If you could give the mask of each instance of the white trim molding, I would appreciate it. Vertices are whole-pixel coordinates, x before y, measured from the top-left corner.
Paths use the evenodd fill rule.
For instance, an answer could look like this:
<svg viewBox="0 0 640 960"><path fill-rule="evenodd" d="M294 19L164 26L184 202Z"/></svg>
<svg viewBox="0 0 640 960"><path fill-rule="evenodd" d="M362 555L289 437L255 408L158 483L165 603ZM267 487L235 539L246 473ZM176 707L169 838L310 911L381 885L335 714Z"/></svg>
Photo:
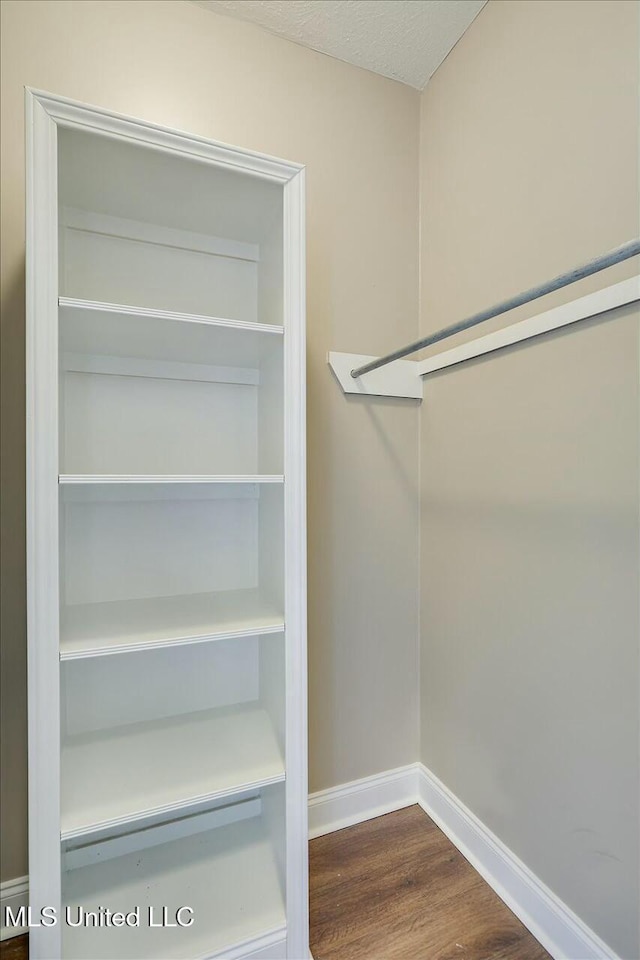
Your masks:
<svg viewBox="0 0 640 960"><path fill-rule="evenodd" d="M27 926L15 926L7 924L7 907L11 910L12 916L16 918L21 908L28 908L29 876L24 876L0 883L0 942L21 935L27 932Z"/></svg>
<svg viewBox="0 0 640 960"><path fill-rule="evenodd" d="M312 839L417 803L417 772L415 763L314 793L309 796L309 838Z"/></svg>
<svg viewBox="0 0 640 960"><path fill-rule="evenodd" d="M90 107L83 103L36 89L26 87L27 100L37 104L52 121L64 127L92 131L115 138L140 141L147 145L153 145L166 152L170 151L186 158L193 157L264 179L286 184L305 168L301 164L285 161L252 151L242 149L229 145L96 107Z"/></svg>
<svg viewBox="0 0 640 960"><path fill-rule="evenodd" d="M503 901L555 960L619 960L616 954L508 848L431 772L423 764L418 764L418 803Z"/></svg>
<svg viewBox="0 0 640 960"><path fill-rule="evenodd" d="M555 960L620 960L615 952L607 945L461 802L438 778L421 763L415 763L315 793L309 796L309 835L311 839L417 803Z"/></svg>

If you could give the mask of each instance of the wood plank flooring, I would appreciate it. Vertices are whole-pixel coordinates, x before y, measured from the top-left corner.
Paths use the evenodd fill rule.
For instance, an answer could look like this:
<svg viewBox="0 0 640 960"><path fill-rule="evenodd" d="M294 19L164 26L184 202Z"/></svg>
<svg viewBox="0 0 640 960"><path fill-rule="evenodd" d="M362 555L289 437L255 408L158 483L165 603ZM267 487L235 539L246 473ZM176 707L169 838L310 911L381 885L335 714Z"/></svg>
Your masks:
<svg viewBox="0 0 640 960"><path fill-rule="evenodd" d="M0 942L0 960L28 960L28 935L23 935L18 937L14 937L8 940Z"/></svg>
<svg viewBox="0 0 640 960"><path fill-rule="evenodd" d="M549 955L503 903L424 812L416 805L310 841L310 867L311 949L315 960L550 960Z"/></svg>
<svg viewBox="0 0 640 960"><path fill-rule="evenodd" d="M550 960L549 955L506 907L443 834L418 806L413 806L316 839L310 842L310 937L314 960ZM24 936L0 943L0 960L28 960L28 938Z"/></svg>

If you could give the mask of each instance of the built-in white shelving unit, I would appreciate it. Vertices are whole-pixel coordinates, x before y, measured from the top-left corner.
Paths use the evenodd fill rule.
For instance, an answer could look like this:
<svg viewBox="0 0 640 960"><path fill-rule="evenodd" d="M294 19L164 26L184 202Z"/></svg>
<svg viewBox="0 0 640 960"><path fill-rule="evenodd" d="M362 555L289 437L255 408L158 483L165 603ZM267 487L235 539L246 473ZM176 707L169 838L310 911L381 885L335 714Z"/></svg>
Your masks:
<svg viewBox="0 0 640 960"><path fill-rule="evenodd" d="M43 906L89 910L140 911L138 925L44 926L31 932L30 956L37 958L295 958L307 957L304 419L304 297L303 172L300 167L96 110L46 94L28 92L28 327L29 643L30 669L30 900L34 914Z"/></svg>

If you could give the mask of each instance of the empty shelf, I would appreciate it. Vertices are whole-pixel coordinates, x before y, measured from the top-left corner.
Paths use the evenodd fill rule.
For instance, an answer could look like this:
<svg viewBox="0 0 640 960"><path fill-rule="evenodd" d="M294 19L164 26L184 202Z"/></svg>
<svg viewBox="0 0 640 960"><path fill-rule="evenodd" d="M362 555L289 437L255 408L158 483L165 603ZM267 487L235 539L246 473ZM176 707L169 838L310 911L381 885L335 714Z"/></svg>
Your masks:
<svg viewBox="0 0 640 960"><path fill-rule="evenodd" d="M63 875L63 897L74 918L79 904L87 911L108 905L110 910L128 912L136 905L140 910L140 927L64 928L64 957L83 960L158 960L226 955L226 951L239 943L277 931L285 937L285 913L274 849L261 818L255 818L194 835L69 871ZM148 928L149 906L159 918L165 905L169 918L175 920L176 910L186 904L193 909L194 924L185 928Z"/></svg>
<svg viewBox="0 0 640 960"><path fill-rule="evenodd" d="M266 348L284 332L281 326L126 305L61 297L59 301L60 313L61 348L64 353L104 356L136 357L141 359L218 364L237 367L258 366Z"/></svg>
<svg viewBox="0 0 640 960"><path fill-rule="evenodd" d="M69 737L62 748L61 839L71 839L164 813L183 812L191 806L232 796L241 792L284 780L284 762L268 714L254 702L111 728Z"/></svg>
<svg viewBox="0 0 640 960"><path fill-rule="evenodd" d="M256 589L240 590L72 605L62 608L60 630L62 660L121 653L243 636L273 633L285 628L282 611L264 601Z"/></svg>

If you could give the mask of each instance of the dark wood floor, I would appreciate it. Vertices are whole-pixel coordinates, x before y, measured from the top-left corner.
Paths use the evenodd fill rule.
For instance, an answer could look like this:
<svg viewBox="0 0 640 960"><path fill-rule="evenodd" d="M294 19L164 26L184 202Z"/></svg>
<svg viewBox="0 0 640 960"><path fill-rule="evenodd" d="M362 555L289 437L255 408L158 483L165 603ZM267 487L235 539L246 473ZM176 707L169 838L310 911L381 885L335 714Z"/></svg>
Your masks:
<svg viewBox="0 0 640 960"><path fill-rule="evenodd" d="M443 834L418 806L413 806L316 839L310 842L310 937L314 960L550 960L549 955L506 907ZM0 960L28 960L27 936L6 941L0 945Z"/></svg>
<svg viewBox="0 0 640 960"><path fill-rule="evenodd" d="M0 956L1 960L28 960L28 935L18 937L14 937L6 941L0 942Z"/></svg>
<svg viewBox="0 0 640 960"><path fill-rule="evenodd" d="M551 960L546 952L489 887L418 805L313 840L310 844L311 944L314 960Z"/></svg>

